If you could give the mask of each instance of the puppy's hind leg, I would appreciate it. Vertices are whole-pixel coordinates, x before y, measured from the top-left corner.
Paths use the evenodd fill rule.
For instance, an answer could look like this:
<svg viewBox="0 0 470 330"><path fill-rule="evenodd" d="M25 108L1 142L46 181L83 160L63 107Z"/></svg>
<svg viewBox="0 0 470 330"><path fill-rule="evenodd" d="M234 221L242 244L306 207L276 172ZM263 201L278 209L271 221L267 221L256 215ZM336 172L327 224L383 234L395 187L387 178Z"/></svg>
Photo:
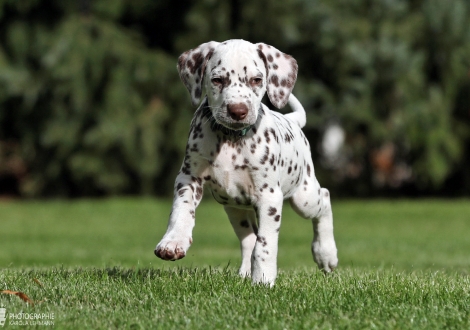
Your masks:
<svg viewBox="0 0 470 330"><path fill-rule="evenodd" d="M333 217L330 199L330 195L328 190L320 187L318 181L314 178L307 177L299 187L295 194L291 197L290 202L294 210L302 217L312 220L314 235L312 246L312 252L314 260L322 271L326 272L331 272L336 268L338 263L337 252L333 231Z"/></svg>
<svg viewBox="0 0 470 330"><path fill-rule="evenodd" d="M241 252L242 254L242 262L239 270L239 274L244 277L251 275L251 257L256 241L256 236L257 228L255 211L251 210L238 209L233 207L225 206L224 208L235 232L240 241Z"/></svg>

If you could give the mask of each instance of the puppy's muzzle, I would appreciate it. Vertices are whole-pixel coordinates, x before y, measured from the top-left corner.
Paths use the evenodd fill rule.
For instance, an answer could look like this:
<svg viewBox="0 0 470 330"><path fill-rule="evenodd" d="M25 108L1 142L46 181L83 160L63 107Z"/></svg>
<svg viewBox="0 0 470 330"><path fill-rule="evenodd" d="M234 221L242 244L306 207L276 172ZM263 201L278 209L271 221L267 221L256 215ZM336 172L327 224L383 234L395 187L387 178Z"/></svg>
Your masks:
<svg viewBox="0 0 470 330"><path fill-rule="evenodd" d="M229 104L227 105L227 109L228 113L233 120L240 121L246 118L249 110L246 104L242 103L237 103L239 104Z"/></svg>

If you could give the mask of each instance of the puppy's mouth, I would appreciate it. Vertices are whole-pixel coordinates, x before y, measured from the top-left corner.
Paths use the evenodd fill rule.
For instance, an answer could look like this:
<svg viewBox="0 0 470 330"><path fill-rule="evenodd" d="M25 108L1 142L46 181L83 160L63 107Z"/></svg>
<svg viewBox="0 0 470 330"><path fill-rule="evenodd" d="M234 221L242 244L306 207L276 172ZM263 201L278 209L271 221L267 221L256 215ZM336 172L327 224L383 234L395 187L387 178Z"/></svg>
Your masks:
<svg viewBox="0 0 470 330"><path fill-rule="evenodd" d="M256 118L254 116L253 110L249 108L246 104L242 103L238 103L234 104L228 104L221 107L220 110L214 113L213 116L217 124L221 125L226 128L232 130L237 131L245 129L251 126L256 122Z"/></svg>
<svg viewBox="0 0 470 330"><path fill-rule="evenodd" d="M241 130L248 127L252 126L253 125L249 123L237 122L226 122L217 120L217 118L215 118L217 123L229 129L237 131L237 130Z"/></svg>

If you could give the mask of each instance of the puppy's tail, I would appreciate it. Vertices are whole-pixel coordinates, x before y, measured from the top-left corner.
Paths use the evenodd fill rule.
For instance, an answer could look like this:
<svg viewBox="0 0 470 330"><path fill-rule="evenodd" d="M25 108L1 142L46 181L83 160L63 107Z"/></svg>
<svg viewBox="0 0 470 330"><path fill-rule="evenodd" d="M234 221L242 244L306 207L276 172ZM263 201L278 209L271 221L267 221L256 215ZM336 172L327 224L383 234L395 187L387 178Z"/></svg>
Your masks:
<svg viewBox="0 0 470 330"><path fill-rule="evenodd" d="M306 113L303 107L296 97L291 93L288 101L289 105L293 111L293 112L286 114L285 116L296 123L302 128L305 126L306 122Z"/></svg>

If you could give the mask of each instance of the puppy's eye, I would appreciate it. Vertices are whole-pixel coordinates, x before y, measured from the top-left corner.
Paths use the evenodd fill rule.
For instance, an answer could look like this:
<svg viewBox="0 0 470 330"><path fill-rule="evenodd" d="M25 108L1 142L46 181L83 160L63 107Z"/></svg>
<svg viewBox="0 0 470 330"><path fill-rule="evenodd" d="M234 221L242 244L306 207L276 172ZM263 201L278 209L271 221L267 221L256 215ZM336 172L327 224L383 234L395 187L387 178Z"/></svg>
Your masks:
<svg viewBox="0 0 470 330"><path fill-rule="evenodd" d="M261 84L262 82L262 78L256 77L254 79L253 77L250 81L251 85L253 86L257 86Z"/></svg>
<svg viewBox="0 0 470 330"><path fill-rule="evenodd" d="M221 85L223 82L221 78L213 78L212 77L211 82L216 85Z"/></svg>

